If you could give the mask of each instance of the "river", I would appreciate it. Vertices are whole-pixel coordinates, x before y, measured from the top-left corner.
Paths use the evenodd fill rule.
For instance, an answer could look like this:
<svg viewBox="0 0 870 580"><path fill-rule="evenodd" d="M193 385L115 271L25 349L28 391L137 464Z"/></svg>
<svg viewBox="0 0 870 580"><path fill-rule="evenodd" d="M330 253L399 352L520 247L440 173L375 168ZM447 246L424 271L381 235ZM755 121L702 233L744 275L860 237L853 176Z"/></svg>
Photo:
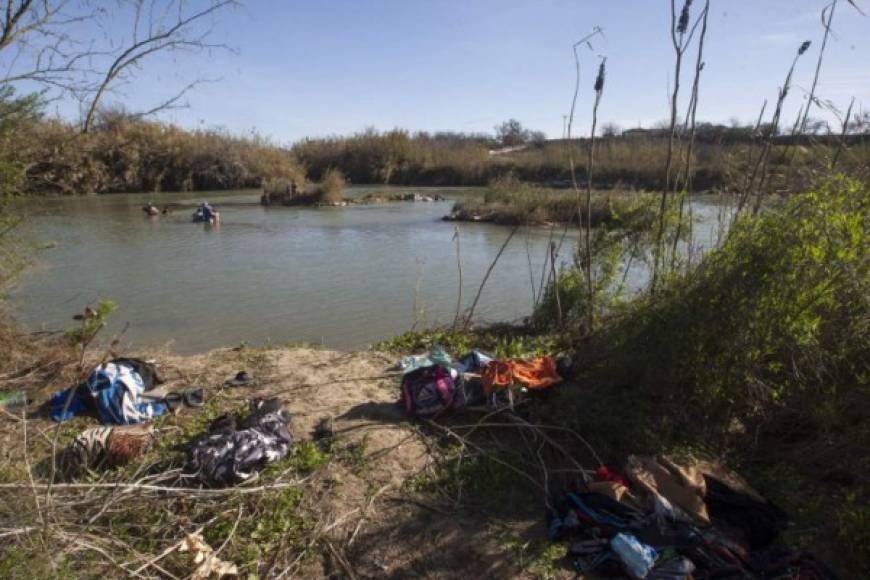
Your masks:
<svg viewBox="0 0 870 580"><path fill-rule="evenodd" d="M166 347L183 355L243 342L256 345L306 342L341 349L359 348L408 329L452 322L456 309L458 278L454 237L456 224L441 221L453 202L409 202L335 208L264 208L257 205L258 191L189 194L109 195L45 199L27 202L27 236L48 248L38 251L35 264L10 295L17 318L32 330L56 330L71 327L73 315L100 298L117 303L107 335L129 323L122 342L128 349ZM537 285L551 235L550 228L526 228L516 235L493 271L476 310L475 321L517 321L531 313L532 297L529 262ZM460 224L464 309L469 306L486 271L511 229L486 224ZM156 203L209 201L221 211L222 223L216 227L192 224L187 209L148 219L140 208L149 199ZM455 198L470 192L459 189L404 188L391 191L417 191ZM696 200L697 211L714 217L716 204ZM714 225L705 225L698 238L712 240ZM640 284L643 271L631 275L632 284ZM562 253L567 257L576 238L572 237ZM371 188L356 187L350 193L363 194Z"/></svg>

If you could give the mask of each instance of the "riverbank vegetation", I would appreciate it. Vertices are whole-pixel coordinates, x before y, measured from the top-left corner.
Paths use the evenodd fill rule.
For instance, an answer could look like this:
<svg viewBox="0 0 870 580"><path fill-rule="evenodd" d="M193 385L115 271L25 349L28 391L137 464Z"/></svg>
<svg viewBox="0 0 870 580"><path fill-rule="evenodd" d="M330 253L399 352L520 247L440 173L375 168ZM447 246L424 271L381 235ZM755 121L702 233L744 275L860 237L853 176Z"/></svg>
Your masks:
<svg viewBox="0 0 870 580"><path fill-rule="evenodd" d="M83 133L70 123L40 117L37 111L31 111L31 117L20 122L15 132L15 141L4 143L3 159L14 159L18 192L38 194L53 193L65 194L211 190L258 188L268 179L304 179L305 173L294 160L290 152L259 136L239 137L215 130L188 131L171 125L134 118L120 112L102 112L90 132ZM10 106L17 101L6 99Z"/></svg>
<svg viewBox="0 0 870 580"><path fill-rule="evenodd" d="M263 188L270 182L319 182L332 170L340 171L349 183L433 186L480 186L512 176L519 181L563 189L571 184L569 156L575 157L577 180L585 182L587 140L533 140L503 150L501 141L486 135L409 133L400 129L381 133L371 130L353 136L303 140L290 147L283 147L262 136L238 136L216 129L190 130L137 117L120 110L100 110L89 131L83 134L76 124L44 117L36 97L16 97L9 88L0 98L7 122L16 123L16 141L1 143L3 157L15 170L16 192L28 194L68 194L214 190ZM864 133L870 125L852 122L846 148L831 135L784 136L772 143L769 158L771 185L780 191L800 191L837 158L837 167L853 175L866 174L870 165L870 143ZM628 190L660 190L664 185L660 169L667 157L668 139L652 129L597 138L593 186L599 189ZM693 149L693 191L741 191L745 175L753 169L750 155L759 137L749 128L731 129L720 127L701 132Z"/></svg>
<svg viewBox="0 0 870 580"><path fill-rule="evenodd" d="M338 168L354 183L381 183L399 185L480 186L510 173L522 181L558 187L569 187L571 178L569 156L574 154L579 182L586 180L587 139L532 141L504 150L500 141L483 135L411 133L399 129L385 132L371 130L351 136L303 140L293 146L293 153L315 181L329 168ZM669 140L665 130L650 129L598 136L593 182L596 188L649 190L662 188L664 184L661 168L666 162ZM740 191L746 173L753 171L749 153L761 138L761 130L751 126L730 127L699 124L692 153L695 172L692 187L694 191ZM771 176L778 189L795 191L807 187L815 176L829 166L840 147L836 126L824 134L777 137L771 147L770 162ZM848 155L840 155L838 163L845 172L866 174L870 165L870 125L860 119L850 124ZM680 129L679 137L688 141L688 130Z"/></svg>
<svg viewBox="0 0 870 580"><path fill-rule="evenodd" d="M331 169L325 173L321 182L317 183L309 183L305 181L304 176L294 179L279 178L267 180L265 184L261 204L267 206L333 206L346 204L348 200L344 196L344 189L347 183L339 170Z"/></svg>
<svg viewBox="0 0 870 580"><path fill-rule="evenodd" d="M519 180L512 174L491 181L482 196L467 195L455 203L447 220L493 223L504 225L537 225L572 222L576 224L578 219L578 199L575 192L568 190L555 190ZM602 191L594 195L590 214L593 227L608 225L615 227L643 227L644 222L647 227L653 218L652 198L650 194Z"/></svg>
<svg viewBox="0 0 870 580"><path fill-rule="evenodd" d="M332 168L326 171L317 185L313 194L320 203L329 204L340 203L343 199L343 193L346 183L345 177L340 170Z"/></svg>

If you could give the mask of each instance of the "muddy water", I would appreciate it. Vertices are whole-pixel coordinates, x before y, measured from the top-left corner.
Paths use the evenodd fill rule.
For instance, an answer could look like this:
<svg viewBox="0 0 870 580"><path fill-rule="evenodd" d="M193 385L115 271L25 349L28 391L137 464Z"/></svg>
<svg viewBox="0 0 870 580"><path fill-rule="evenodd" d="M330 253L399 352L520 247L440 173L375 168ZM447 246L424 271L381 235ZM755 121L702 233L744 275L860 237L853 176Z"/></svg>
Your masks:
<svg viewBox="0 0 870 580"><path fill-rule="evenodd" d="M18 318L32 329L64 329L72 323L71 315L100 298L111 299L118 307L111 320L114 330L129 322L124 340L131 348L166 345L182 354L245 342L252 344L307 342L338 348L358 348L407 329L452 321L456 309L458 282L453 224L440 221L453 202L399 203L341 208L264 208L257 205L257 192L226 192L218 194L177 194L96 196L28 202L30 236L50 248L38 252L38 263L13 292L12 299ZM483 293L475 318L488 321L515 321L531 313L533 277L537 286L551 233L546 227L518 232L502 256ZM478 224L460 225L463 278L463 307L469 306L484 274L508 234L508 228ZM209 201L222 211L222 224L216 227L190 223L188 210L148 219L139 208L149 199L156 203ZM416 188L395 191L437 192L453 198L469 193L464 190L431 190ZM700 201L695 206L715 222L715 203ZM697 236L702 243L711 238L715 224L704 223ZM629 278L632 284L642 284L645 272L635 266Z"/></svg>

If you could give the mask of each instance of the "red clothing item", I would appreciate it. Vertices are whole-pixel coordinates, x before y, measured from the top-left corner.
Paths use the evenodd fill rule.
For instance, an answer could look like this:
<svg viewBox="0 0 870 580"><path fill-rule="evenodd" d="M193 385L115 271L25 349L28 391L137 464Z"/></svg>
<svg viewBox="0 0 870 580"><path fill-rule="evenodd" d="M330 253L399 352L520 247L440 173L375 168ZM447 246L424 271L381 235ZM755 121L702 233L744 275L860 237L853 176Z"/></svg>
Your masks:
<svg viewBox="0 0 870 580"><path fill-rule="evenodd" d="M596 469L595 474L596 481L603 482L612 482L620 484L628 488L628 484L623 476L622 476L605 465L601 465Z"/></svg>
<svg viewBox="0 0 870 580"><path fill-rule="evenodd" d="M532 359L510 359L503 361L491 361L482 371L482 384L487 395L498 389L514 384L519 384L531 389L543 389L562 381L556 370L556 361L551 357L544 356Z"/></svg>

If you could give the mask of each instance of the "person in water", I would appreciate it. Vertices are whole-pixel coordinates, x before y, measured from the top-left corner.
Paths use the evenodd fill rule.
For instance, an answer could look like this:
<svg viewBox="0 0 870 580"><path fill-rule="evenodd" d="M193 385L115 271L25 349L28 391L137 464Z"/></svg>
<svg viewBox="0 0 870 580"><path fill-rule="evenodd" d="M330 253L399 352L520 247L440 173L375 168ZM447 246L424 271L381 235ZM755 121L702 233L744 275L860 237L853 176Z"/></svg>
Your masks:
<svg viewBox="0 0 870 580"><path fill-rule="evenodd" d="M204 222L214 225L218 224L220 220L220 215L208 202L204 202L199 209L199 213L201 213Z"/></svg>
<svg viewBox="0 0 870 580"><path fill-rule="evenodd" d="M151 216L155 216L159 214L159 210L152 202L148 202L142 209L147 215Z"/></svg>

